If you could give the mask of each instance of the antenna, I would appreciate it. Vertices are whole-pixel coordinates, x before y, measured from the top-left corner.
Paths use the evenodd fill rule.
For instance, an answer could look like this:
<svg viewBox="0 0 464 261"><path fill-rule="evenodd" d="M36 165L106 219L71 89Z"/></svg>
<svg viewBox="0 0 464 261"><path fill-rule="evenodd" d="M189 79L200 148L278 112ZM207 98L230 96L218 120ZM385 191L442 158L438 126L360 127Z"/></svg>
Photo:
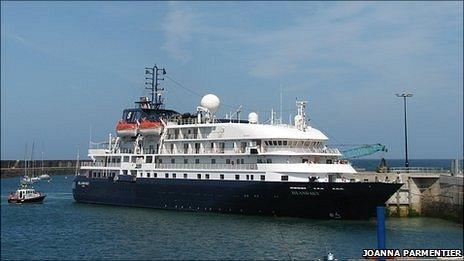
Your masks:
<svg viewBox="0 0 464 261"><path fill-rule="evenodd" d="M280 124L283 124L283 101L282 103L283 98L281 97L283 97L282 92L282 87L280 84Z"/></svg>
<svg viewBox="0 0 464 261"><path fill-rule="evenodd" d="M145 85L147 85L146 89L150 90L151 98L151 102L152 108L159 109L162 107L163 103L162 94L162 90L163 92L164 88L159 88L159 81L165 80L163 79L165 78L160 78L160 75L165 75L167 71L163 68L158 68L156 64L155 66L151 68L149 67L145 67L146 80Z"/></svg>

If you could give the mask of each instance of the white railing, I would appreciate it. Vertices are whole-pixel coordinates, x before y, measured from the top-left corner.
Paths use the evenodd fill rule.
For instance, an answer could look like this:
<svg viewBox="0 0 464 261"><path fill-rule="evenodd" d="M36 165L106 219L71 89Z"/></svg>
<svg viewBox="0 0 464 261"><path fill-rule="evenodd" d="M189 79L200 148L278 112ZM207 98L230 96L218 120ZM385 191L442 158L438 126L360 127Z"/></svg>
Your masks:
<svg viewBox="0 0 464 261"><path fill-rule="evenodd" d="M155 168L160 169L230 169L249 170L257 170L257 164L155 164Z"/></svg>
<svg viewBox="0 0 464 261"><path fill-rule="evenodd" d="M265 146L264 148L264 152L274 152L286 150L284 151L290 151L298 153L316 153L335 154L341 154L339 150L335 148L327 148L329 147L323 148L315 148L317 147L306 148L286 146Z"/></svg>
<svg viewBox="0 0 464 261"><path fill-rule="evenodd" d="M115 163L95 162L82 162L80 166L83 167L120 167L121 165L121 163Z"/></svg>

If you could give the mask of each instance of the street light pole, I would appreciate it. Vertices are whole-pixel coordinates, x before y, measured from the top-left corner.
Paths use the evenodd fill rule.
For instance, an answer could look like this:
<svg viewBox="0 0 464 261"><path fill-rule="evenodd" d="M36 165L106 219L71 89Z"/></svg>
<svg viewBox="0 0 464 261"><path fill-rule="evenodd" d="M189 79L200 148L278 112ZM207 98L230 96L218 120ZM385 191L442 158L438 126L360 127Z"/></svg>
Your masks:
<svg viewBox="0 0 464 261"><path fill-rule="evenodd" d="M410 93L403 93L401 94L396 94L396 97L403 98L404 110L404 124L405 142L405 166L407 170L409 168L408 151L407 129L407 109L406 102L407 98L411 97L414 95Z"/></svg>

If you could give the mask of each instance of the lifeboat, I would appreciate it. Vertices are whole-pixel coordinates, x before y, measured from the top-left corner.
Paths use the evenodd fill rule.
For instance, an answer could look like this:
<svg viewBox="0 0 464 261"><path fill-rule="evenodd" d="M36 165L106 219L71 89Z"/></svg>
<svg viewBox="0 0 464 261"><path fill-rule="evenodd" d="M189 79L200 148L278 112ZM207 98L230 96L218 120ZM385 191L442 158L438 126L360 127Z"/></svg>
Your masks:
<svg viewBox="0 0 464 261"><path fill-rule="evenodd" d="M133 137L137 135L137 124L135 123L130 123L120 120L117 125L116 128L117 135L121 137Z"/></svg>
<svg viewBox="0 0 464 261"><path fill-rule="evenodd" d="M141 134L148 135L160 135L163 129L163 126L161 122L159 121L151 121L143 119L140 123L139 126L139 130Z"/></svg>

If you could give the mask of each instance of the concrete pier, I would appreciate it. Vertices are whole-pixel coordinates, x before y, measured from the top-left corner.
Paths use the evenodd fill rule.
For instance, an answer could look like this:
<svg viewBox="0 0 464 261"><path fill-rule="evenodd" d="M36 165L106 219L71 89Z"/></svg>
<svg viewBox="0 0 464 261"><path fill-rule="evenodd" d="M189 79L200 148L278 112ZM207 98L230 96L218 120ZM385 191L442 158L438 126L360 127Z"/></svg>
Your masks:
<svg viewBox="0 0 464 261"><path fill-rule="evenodd" d="M407 173L387 173L365 172L360 172L354 176L358 179L364 182L377 181L400 182L405 184L385 203L390 216L397 217L426 216L444 218L457 221L462 223L463 215L463 176L454 176L449 173L419 172Z"/></svg>

